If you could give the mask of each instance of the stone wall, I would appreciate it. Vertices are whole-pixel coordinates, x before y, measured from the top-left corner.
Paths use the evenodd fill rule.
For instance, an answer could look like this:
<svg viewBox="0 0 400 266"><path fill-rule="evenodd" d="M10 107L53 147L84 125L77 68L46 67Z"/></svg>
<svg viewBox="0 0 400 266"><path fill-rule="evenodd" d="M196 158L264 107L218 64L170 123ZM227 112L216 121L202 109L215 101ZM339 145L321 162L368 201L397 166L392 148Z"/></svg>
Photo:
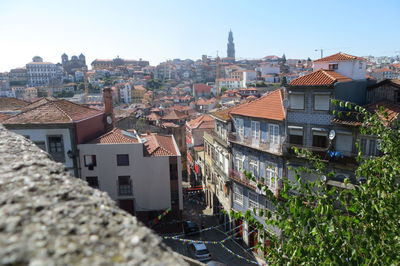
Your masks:
<svg viewBox="0 0 400 266"><path fill-rule="evenodd" d="M0 125L0 265L134 265L186 265L185 259L174 253L162 243L160 238L153 234L151 230L143 226L136 219L117 207L107 194L98 190L90 188L87 183L71 176L65 171L63 165L50 160L48 155L22 136L8 131Z"/></svg>

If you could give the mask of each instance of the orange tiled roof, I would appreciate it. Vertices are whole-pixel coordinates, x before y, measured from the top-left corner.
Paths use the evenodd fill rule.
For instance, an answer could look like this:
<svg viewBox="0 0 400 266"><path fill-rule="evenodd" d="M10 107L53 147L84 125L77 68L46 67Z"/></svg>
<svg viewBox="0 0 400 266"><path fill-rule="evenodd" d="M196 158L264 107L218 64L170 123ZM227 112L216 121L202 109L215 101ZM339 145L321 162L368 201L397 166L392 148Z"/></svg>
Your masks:
<svg viewBox="0 0 400 266"><path fill-rule="evenodd" d="M167 127L172 127L175 128L180 126L178 125L177 125L171 122L164 122L166 123L162 123L162 127L169 128Z"/></svg>
<svg viewBox="0 0 400 266"><path fill-rule="evenodd" d="M103 114L105 112L90 108L64 100L57 100L55 101L50 101L34 108L26 110L9 118L4 121L4 124L43 124L66 123L70 123L89 118L94 116Z"/></svg>
<svg viewBox="0 0 400 266"><path fill-rule="evenodd" d="M295 79L293 80L288 84L291 86L332 86L334 83L339 82L345 82L352 81L352 79L343 75L340 74L332 70L325 70L321 69L311 73Z"/></svg>
<svg viewBox="0 0 400 266"><path fill-rule="evenodd" d="M152 113L147 116L145 117L149 120L152 121L156 121L160 119L162 117L160 116L155 113Z"/></svg>
<svg viewBox="0 0 400 266"><path fill-rule="evenodd" d="M134 133L129 132L116 128L114 128L114 129L101 136L90 142L92 144L112 144L131 143L139 143L138 139L132 134Z"/></svg>
<svg viewBox="0 0 400 266"><path fill-rule="evenodd" d="M35 108L39 106L49 102L58 100L57 98L53 97L44 97L46 98L41 98L24 107L22 110L23 111L30 110Z"/></svg>
<svg viewBox="0 0 400 266"><path fill-rule="evenodd" d="M281 121L285 119L285 113L283 105L283 97L281 89L277 89L256 100L238 106L231 111L230 114L240 115L244 116L268 119Z"/></svg>
<svg viewBox="0 0 400 266"><path fill-rule="evenodd" d="M400 105L387 101L380 101L380 102L369 104L365 106L366 109L377 114L381 107L382 109L383 107L383 112L387 114L388 116L387 118L383 117L381 117L382 120L389 123L395 120L400 118L399 116L400 112Z"/></svg>
<svg viewBox="0 0 400 266"><path fill-rule="evenodd" d="M193 129L195 128L212 129L214 128L214 120L210 115L206 114L205 114L187 122L187 126Z"/></svg>
<svg viewBox="0 0 400 266"><path fill-rule="evenodd" d="M0 111L15 111L20 110L24 107L30 104L29 103L29 102L16 98L4 98L0 97Z"/></svg>
<svg viewBox="0 0 400 266"><path fill-rule="evenodd" d="M195 83L197 84L193 84L193 89L195 92L196 93L210 93L212 87L202 83Z"/></svg>
<svg viewBox="0 0 400 266"><path fill-rule="evenodd" d="M173 136L171 135L159 135L155 133L151 133L147 134L141 135L141 138L147 140L144 142L144 146L146 149L147 155L150 156L178 156L179 154L175 146Z"/></svg>
<svg viewBox="0 0 400 266"><path fill-rule="evenodd" d="M167 120L181 120L187 118L187 115L182 112L175 110L173 110L167 114L166 115L162 117L162 119Z"/></svg>
<svg viewBox="0 0 400 266"><path fill-rule="evenodd" d="M230 121L231 119L230 115L231 111L232 111L240 106L241 105L237 105L232 107L220 110L210 113L210 115L224 121Z"/></svg>
<svg viewBox="0 0 400 266"><path fill-rule="evenodd" d="M314 61L314 62L318 62L335 61L343 61L360 60L365 60L364 58L351 55L344 53L339 52L339 53L334 54L320 59Z"/></svg>

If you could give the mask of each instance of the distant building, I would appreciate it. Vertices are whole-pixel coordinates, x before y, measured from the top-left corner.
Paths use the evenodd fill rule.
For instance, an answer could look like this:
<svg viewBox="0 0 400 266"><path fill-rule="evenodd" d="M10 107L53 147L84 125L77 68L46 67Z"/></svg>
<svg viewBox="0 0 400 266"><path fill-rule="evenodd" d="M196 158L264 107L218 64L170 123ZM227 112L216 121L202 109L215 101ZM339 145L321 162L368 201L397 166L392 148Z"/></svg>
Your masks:
<svg viewBox="0 0 400 266"><path fill-rule="evenodd" d="M43 62L42 58L38 56L35 56L30 63L26 64L26 68L28 79L28 85L31 86L46 85L52 83L61 83L63 74L62 71L62 66L54 64L50 62Z"/></svg>
<svg viewBox="0 0 400 266"><path fill-rule="evenodd" d="M209 97L211 96L212 86L208 86L208 85L201 83L195 83L197 84L193 84L193 96L197 98L200 97Z"/></svg>
<svg viewBox="0 0 400 266"><path fill-rule="evenodd" d="M25 86L28 82L27 68L16 68L15 69L11 69L9 75L9 81L11 86Z"/></svg>
<svg viewBox="0 0 400 266"><path fill-rule="evenodd" d="M137 60L131 60L123 59L118 57L114 59L95 59L91 64L93 69L113 68L119 66L127 66L129 65L134 66L145 67L149 66L149 61L141 60L143 59Z"/></svg>
<svg viewBox="0 0 400 266"><path fill-rule="evenodd" d="M230 30L228 38L227 51L227 57L230 58L235 59L235 46L233 40L233 34L231 30Z"/></svg>
<svg viewBox="0 0 400 266"><path fill-rule="evenodd" d="M68 55L64 53L61 57L62 59L62 65L65 72L71 75L74 75L76 71L82 71L83 69L86 70L87 68L85 56L81 53L78 58L76 55L72 56L70 60L68 59Z"/></svg>

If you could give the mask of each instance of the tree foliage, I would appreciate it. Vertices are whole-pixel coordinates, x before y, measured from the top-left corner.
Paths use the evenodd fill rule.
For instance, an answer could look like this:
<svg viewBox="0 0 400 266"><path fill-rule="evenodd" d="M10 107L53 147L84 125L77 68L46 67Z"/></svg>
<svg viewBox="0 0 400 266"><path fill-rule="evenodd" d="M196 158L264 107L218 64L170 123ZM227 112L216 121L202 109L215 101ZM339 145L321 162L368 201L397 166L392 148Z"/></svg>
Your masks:
<svg viewBox="0 0 400 266"><path fill-rule="evenodd" d="M358 166L355 172L356 179L364 181L351 183L349 179L344 179L344 188L327 185L327 181L335 175L321 160L310 152L305 150L296 150L297 155L308 159L309 165L296 169L296 181L283 180L279 198L275 197L268 188L261 184L257 185L264 190L268 199L274 203L275 210L263 210L257 211L257 215L264 218L267 226L272 226L280 230L281 234L277 236L269 233L267 237L271 244L264 249L260 243L259 247L264 250L267 262L273 265L400 265L400 194L399 190L400 176L400 132L398 123L387 123L387 113L372 114L361 107L346 103L340 103L340 105L358 113L363 117L363 125L360 129L361 134L378 136L381 156L375 157L366 157L359 151L357 156ZM302 179L303 173L314 173L325 177L312 182ZM249 221L260 226L253 218ZM250 174L249 179L256 180Z"/></svg>

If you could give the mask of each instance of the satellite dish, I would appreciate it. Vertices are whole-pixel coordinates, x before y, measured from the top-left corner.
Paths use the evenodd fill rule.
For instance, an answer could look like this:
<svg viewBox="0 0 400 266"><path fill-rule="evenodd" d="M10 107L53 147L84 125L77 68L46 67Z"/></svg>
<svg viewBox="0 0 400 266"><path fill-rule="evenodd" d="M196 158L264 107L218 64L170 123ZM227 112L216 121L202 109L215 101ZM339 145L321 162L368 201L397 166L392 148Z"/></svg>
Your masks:
<svg viewBox="0 0 400 266"><path fill-rule="evenodd" d="M329 139L332 140L335 138L336 134L337 133L333 130L330 130L329 135Z"/></svg>

